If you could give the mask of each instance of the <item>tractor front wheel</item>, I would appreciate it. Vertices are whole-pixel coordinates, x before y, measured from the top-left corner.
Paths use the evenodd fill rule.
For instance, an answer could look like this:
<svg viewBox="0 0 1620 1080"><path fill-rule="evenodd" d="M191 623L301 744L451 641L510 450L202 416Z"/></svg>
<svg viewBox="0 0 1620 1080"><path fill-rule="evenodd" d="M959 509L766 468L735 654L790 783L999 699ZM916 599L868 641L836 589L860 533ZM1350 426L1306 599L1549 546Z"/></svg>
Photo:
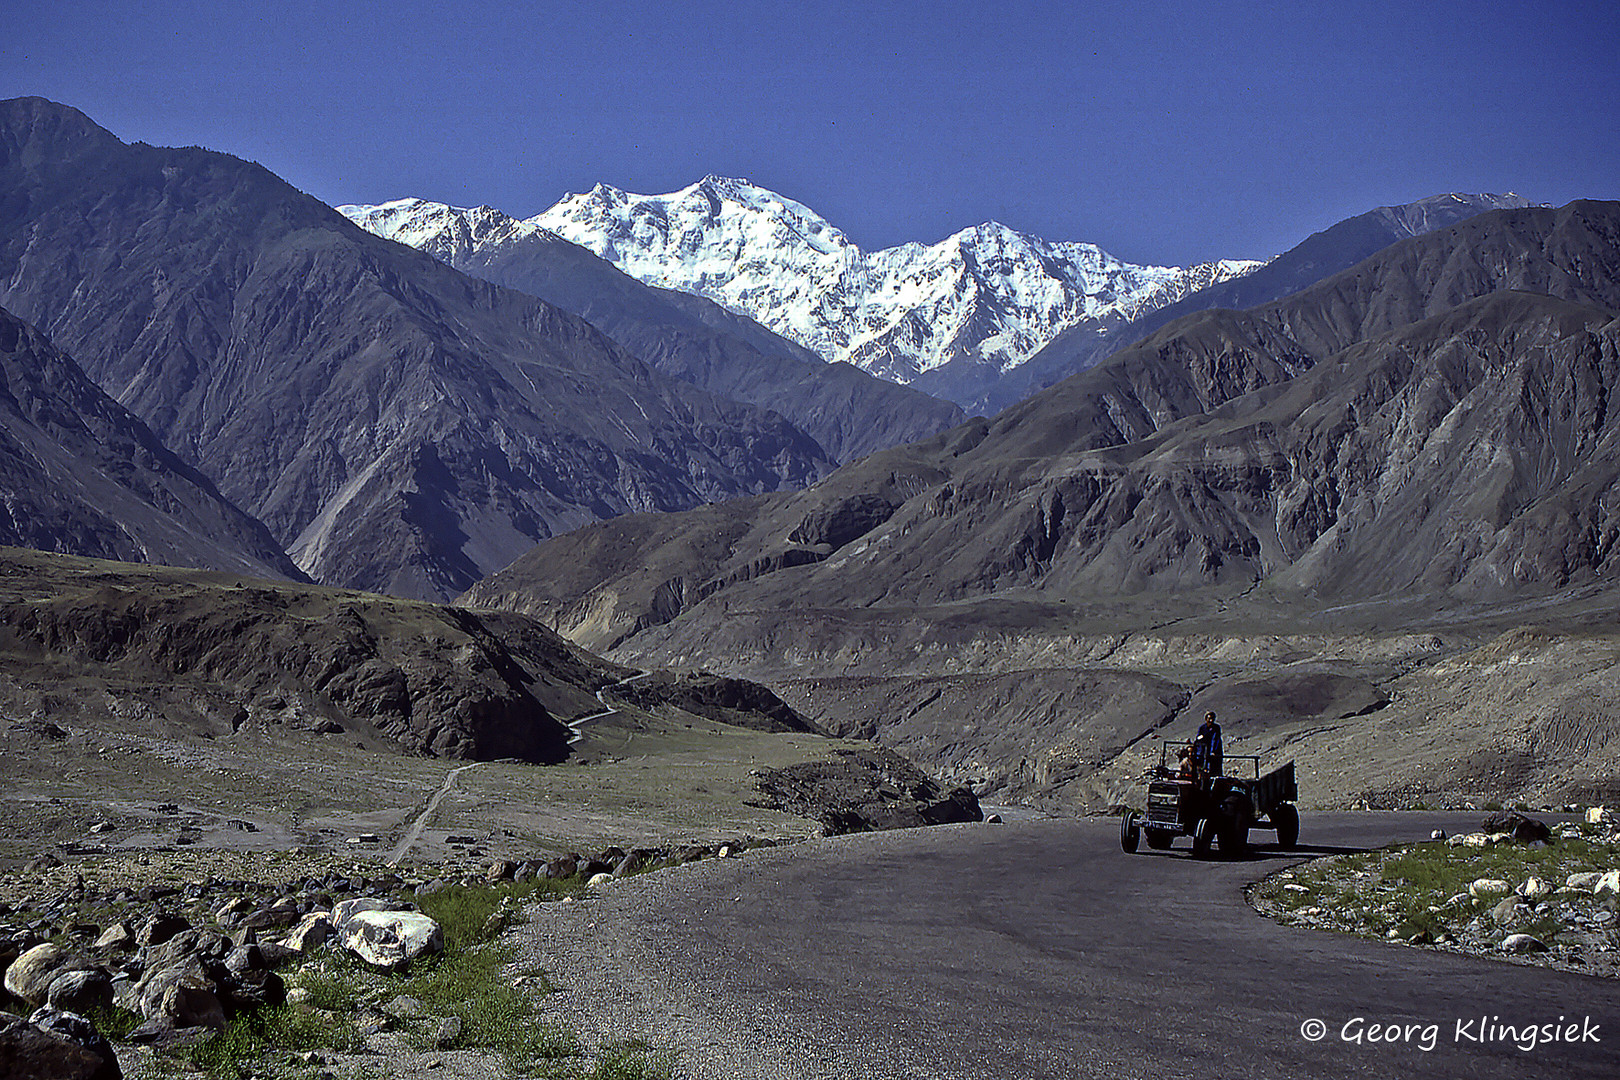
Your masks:
<svg viewBox="0 0 1620 1080"><path fill-rule="evenodd" d="M1192 847L1194 855L1199 858L1206 858L1210 857L1211 846L1215 836L1214 821L1209 818L1203 818L1198 821L1193 837Z"/></svg>

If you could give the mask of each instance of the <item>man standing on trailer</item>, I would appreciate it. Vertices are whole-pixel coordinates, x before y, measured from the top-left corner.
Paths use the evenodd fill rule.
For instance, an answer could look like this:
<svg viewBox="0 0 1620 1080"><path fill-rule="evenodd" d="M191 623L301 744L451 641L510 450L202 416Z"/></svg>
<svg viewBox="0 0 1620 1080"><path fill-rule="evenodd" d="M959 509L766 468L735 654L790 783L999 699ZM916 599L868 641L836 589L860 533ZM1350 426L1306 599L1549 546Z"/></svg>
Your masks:
<svg viewBox="0 0 1620 1080"><path fill-rule="evenodd" d="M1216 714L1212 711L1206 713L1204 721L1198 730L1193 743L1193 761L1195 773L1202 778L1218 776L1222 774L1223 764L1223 751L1221 729L1216 720Z"/></svg>

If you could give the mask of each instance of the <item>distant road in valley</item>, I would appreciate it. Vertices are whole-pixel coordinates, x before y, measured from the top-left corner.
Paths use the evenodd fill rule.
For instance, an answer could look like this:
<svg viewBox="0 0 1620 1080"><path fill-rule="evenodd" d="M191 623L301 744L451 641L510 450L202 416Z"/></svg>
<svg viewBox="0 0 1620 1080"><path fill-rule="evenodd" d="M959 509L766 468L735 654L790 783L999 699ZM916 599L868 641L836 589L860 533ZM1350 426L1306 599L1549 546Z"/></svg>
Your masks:
<svg viewBox="0 0 1620 1080"><path fill-rule="evenodd" d="M946 827L840 838L712 861L613 885L599 900L541 916L534 945L564 988L554 1006L571 1022L684 1047L677 1076L820 1078L1135 1078L1164 1080L1439 1077L1611 1080L1620 1074L1620 982L1280 926L1253 913L1243 898L1244 885L1288 864L1283 854L1262 847L1249 862L1194 861L1185 851L1121 853L1116 820L1090 819ZM1480 814L1306 814L1300 832L1305 854L1427 838L1431 828L1476 828ZM1483 1015L1504 1024L1596 1023L1602 1042L1546 1044L1526 1052L1509 1043L1471 1041ZM1373 1046L1346 1040L1359 1016L1370 1023L1413 1025L1412 1041ZM1307 1020L1321 1020L1327 1035L1314 1043L1300 1033ZM1433 1023L1438 1034L1426 1052L1422 1029Z"/></svg>

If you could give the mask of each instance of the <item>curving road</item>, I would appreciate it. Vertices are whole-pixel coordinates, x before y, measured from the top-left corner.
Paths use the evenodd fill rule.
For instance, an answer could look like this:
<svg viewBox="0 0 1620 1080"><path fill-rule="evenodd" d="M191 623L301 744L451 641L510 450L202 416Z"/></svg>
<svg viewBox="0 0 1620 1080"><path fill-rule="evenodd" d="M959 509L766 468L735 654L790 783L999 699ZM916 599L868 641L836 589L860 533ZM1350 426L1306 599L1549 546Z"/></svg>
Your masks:
<svg viewBox="0 0 1620 1080"><path fill-rule="evenodd" d="M947 827L841 838L712 861L616 884L589 905L547 905L532 945L564 988L552 1008L590 1034L672 1041L680 1050L678 1077L1113 1078L1538 1078L1610 1080L1620 1074L1620 982L1278 926L1247 908L1241 887L1290 861L1272 850L1240 863L1193 861L1184 850L1122 855L1115 821L1093 819ZM1433 827L1477 827L1478 815L1306 815L1301 840L1306 856L1426 837ZM1515 1025L1574 1024L1602 1041L1547 1043L1527 1052L1506 1041L1480 1041L1480 1016ZM1401 1043L1366 1043L1370 1023L1403 1025ZM1322 1020L1327 1035L1314 1043L1300 1034L1307 1020Z"/></svg>

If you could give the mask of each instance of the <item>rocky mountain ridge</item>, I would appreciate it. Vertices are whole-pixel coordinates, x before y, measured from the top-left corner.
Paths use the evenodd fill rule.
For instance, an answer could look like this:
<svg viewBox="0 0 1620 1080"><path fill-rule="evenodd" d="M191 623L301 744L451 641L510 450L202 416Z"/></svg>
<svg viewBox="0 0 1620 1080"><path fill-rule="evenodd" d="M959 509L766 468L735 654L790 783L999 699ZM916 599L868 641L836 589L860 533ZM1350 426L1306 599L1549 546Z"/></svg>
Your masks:
<svg viewBox="0 0 1620 1080"><path fill-rule="evenodd" d="M531 297L467 277L428 256L379 239L257 166L214 151L127 145L72 108L31 97L0 103L0 302L36 326L225 495L264 523L305 572L317 580L409 596L441 598L457 592L546 536L632 509L668 509L809 482L834 467L822 446L777 414L714 396L655 371L581 319Z"/></svg>
<svg viewBox="0 0 1620 1080"><path fill-rule="evenodd" d="M1223 282L1209 281L1151 310L1134 314L1125 325L1081 325L1062 331L1026 363L1002 378L983 384L976 393L956 396L971 411L992 415L1100 361L1120 349L1191 313L1219 308L1241 310L1287 297L1370 257L1394 243L1452 225L1492 209L1524 209L1534 204L1518 195L1450 193L1400 205L1380 207L1322 230L1247 274ZM934 378L950 378L948 370L921 381L925 389Z"/></svg>
<svg viewBox="0 0 1620 1080"><path fill-rule="evenodd" d="M298 580L304 578L261 524L224 499L205 477L170 453L143 423L101 391L69 357L56 350L38 331L0 308L0 543L127 561L144 561Z"/></svg>
<svg viewBox="0 0 1620 1080"><path fill-rule="evenodd" d="M776 411L818 441L836 461L847 462L870 452L933 435L963 420L962 411L949 403L865 374L847 363L828 364L813 353L702 297L645 285L590 252L530 222L524 222L487 207L465 210L416 199L404 199L372 207L346 206L337 208L370 232L420 249L464 272L540 298L583 317L625 349L667 374L719 395Z"/></svg>
<svg viewBox="0 0 1620 1080"><path fill-rule="evenodd" d="M1619 431L1607 403L1620 385L1620 203L1578 202L1565 207L1493 211L1406 241L1288 298L1249 310L1195 313L1019 406L928 441L874 455L808 489L651 520L633 517L558 538L477 586L468 602L515 607L636 663L704 665L767 682L805 715L835 733L859 732L870 710L873 731L959 781L979 776L1032 796L1103 800L1136 761L1129 748L1225 696L1266 745L1331 728L1316 767L1323 769L1373 725L1407 748L1421 701L1469 718L1445 756L1446 735L1379 782L1501 784L1504 777L1555 785L1579 774L1552 733L1565 723L1607 740L1605 721L1563 694L1536 699L1537 751L1490 728L1489 709L1418 673L1446 654L1481 644L1479 618L1535 620L1603 609L1614 588ZM1507 691L1486 651L1458 664L1486 697ZM1026 690L1053 681L1076 707L1060 718ZM1591 661L1536 647L1537 664L1575 664L1588 681ZM1408 703L1382 721L1339 722L1384 711L1397 684ZM590 565L590 579L539 574L538 566Z"/></svg>

